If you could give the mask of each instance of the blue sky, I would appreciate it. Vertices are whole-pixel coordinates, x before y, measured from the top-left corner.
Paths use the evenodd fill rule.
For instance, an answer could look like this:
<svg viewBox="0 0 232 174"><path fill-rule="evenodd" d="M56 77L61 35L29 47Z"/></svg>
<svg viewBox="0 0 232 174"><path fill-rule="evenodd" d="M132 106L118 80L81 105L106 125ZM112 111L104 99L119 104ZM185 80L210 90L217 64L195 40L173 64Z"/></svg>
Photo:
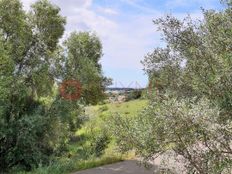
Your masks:
<svg viewBox="0 0 232 174"><path fill-rule="evenodd" d="M138 86L145 87L147 84L147 78L142 69L143 68L140 62L148 52L150 52L156 47L161 47L165 44L160 39L160 34L157 30L155 25L151 21L170 13L179 18L184 18L188 13L195 19L202 18L201 7L208 9L220 9L221 7L219 0L64 0L51 0L52 2L60 7L62 15L67 16L67 23L64 38L67 38L70 32L75 31L91 31L96 33L102 41L104 55L101 61L105 75L114 79L115 84L112 86L123 87L134 87ZM35 0L22 0L24 8L28 10L31 3L35 2Z"/></svg>

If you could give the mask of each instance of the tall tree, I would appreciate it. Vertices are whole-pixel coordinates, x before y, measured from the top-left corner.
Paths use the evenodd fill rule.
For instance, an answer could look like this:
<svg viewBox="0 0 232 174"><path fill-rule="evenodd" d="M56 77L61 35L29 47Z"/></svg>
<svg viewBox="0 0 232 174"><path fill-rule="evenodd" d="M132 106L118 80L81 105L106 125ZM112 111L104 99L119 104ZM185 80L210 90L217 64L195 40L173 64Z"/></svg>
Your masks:
<svg viewBox="0 0 232 174"><path fill-rule="evenodd" d="M82 96L87 103L94 104L104 99L104 90L107 84L107 78L103 76L101 65L99 61L102 56L102 45L99 38L94 34L87 32L73 32L68 39L64 43L67 54L68 55L65 66L65 79L72 78L77 79L81 82L82 86Z"/></svg>
<svg viewBox="0 0 232 174"><path fill-rule="evenodd" d="M59 123L56 118L56 116L51 114L49 108L42 103L40 99L41 96L51 96L55 77L52 70L55 59L54 52L57 48L58 41L62 36L64 31L65 19L59 14L60 9L46 0L42 0L37 2L32 6L31 10L28 14L22 9L22 5L19 0L0 0L0 68L0 128L0 169L8 168L17 165L21 165L28 169L39 164L41 160L43 163L56 147L54 139L58 138L54 136L52 128L57 128Z"/></svg>

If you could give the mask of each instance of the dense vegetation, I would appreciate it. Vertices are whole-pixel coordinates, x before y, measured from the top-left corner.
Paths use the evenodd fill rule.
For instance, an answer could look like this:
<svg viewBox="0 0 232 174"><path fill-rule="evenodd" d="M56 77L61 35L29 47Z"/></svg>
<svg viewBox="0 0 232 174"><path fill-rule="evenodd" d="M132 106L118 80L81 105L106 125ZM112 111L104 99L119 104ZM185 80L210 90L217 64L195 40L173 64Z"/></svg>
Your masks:
<svg viewBox="0 0 232 174"><path fill-rule="evenodd" d="M143 62L146 71L150 79L151 86L154 88L151 92L149 106L137 117L130 119L120 116L116 116L113 123L115 135L118 137L118 143L121 147L121 150L135 149L138 155L142 156L145 161L153 160L158 156L170 155L170 158L174 158L175 164L172 168L167 168L171 165L165 165L167 173L185 173L208 174L231 173L232 169L232 60L232 54L231 50L232 38L232 5L231 1L224 1L225 9L219 12L212 10L203 10L204 20L200 21L193 21L189 16L182 21L170 15L154 21L155 23L163 33L163 38L166 42L166 48L157 48L153 52L148 54Z"/></svg>
<svg viewBox="0 0 232 174"><path fill-rule="evenodd" d="M117 113L123 114L126 117L134 117L135 114L143 109L147 104L147 100L133 100L133 101L121 103L109 103L101 105L90 106L86 107L86 114L90 117L75 134L76 141L72 141L67 145L67 149L57 160L53 161L48 165L41 165L37 168L29 172L20 172L20 174L59 174L64 174L95 167L116 162L123 160L128 159L134 158L134 153L132 152L125 154L120 153L117 149L117 146L114 138L109 131L109 122L111 122L111 115ZM15 173L19 173L17 169Z"/></svg>
<svg viewBox="0 0 232 174"><path fill-rule="evenodd" d="M190 16L181 21L170 15L154 21L163 33L163 38L166 42L166 48L157 48L146 56L143 62L144 69L149 78L150 84L147 93L143 90L133 91L123 95L127 102L106 103L104 89L111 84L111 79L106 78L103 74L100 62L102 55L102 43L95 34L88 32L72 32L68 38L61 44L61 39L65 30L66 18L60 15L60 8L52 4L47 0L40 0L33 4L28 12L24 11L19 0L0 0L0 173L6 172L15 173L43 173L53 174L71 172L121 160L125 157L122 153L118 153L118 148L123 152L133 151L146 162L153 160L157 157L163 157L167 164L162 171L167 173L230 174L232 170L232 56L231 48L232 42L232 2L228 0L221 1L225 7L222 11L208 10L203 10L204 21L193 21ZM70 80L79 84L81 91L79 98L65 98L59 91L61 85ZM75 86L64 86L68 94L75 93ZM171 167L168 158L173 159L175 165ZM150 101L138 99L144 96Z"/></svg>
<svg viewBox="0 0 232 174"><path fill-rule="evenodd" d="M67 144L77 129L85 119L84 109L84 105L90 103L95 104L104 98L102 90L110 81L102 75L101 65L98 63L102 55L102 46L98 37L90 33L72 33L62 46L59 42L64 32L66 21L64 17L60 15L60 8L52 4L46 0L41 0L33 4L30 11L26 12L22 9L22 5L19 0L0 0L0 155L0 172L14 168L30 170L41 165L48 164L51 160L60 155L66 148ZM81 100L65 100L59 94L57 88L60 81L70 80L68 79L76 80L83 84Z"/></svg>

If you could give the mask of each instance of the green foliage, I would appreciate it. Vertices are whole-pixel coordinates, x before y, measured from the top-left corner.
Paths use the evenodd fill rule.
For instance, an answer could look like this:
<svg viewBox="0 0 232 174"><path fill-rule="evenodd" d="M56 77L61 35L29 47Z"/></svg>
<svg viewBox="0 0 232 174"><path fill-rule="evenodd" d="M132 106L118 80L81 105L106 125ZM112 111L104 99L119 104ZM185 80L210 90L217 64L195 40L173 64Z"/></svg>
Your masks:
<svg viewBox="0 0 232 174"><path fill-rule="evenodd" d="M97 157L99 157L103 155L105 150L108 146L108 145L110 142L109 134L108 136L107 134L103 132L104 133L98 134L100 135L95 135L95 137L93 137L93 139L91 143L92 154L93 154Z"/></svg>
<svg viewBox="0 0 232 174"><path fill-rule="evenodd" d="M232 166L232 151L231 146L232 134L231 130L232 120L232 93L232 70L230 45L232 41L231 32L232 23L231 18L231 2L227 0L228 4L225 9L219 12L212 10L203 10L204 20L195 22L189 16L181 21L172 16L168 16L154 21L163 33L163 38L167 44L166 48L156 48L153 53L148 54L143 62L146 71L149 77L152 88L150 100L149 106L138 117L132 118L124 118L120 116L116 116L113 123L114 127L114 132L123 150L135 149L138 155L141 155L145 161L151 160L156 156L170 152L174 153L175 162L181 161L182 167L175 165L176 173L180 173L183 166L186 173L209 174L230 173Z"/></svg>
<svg viewBox="0 0 232 174"><path fill-rule="evenodd" d="M61 100L53 94L53 90L55 79L55 74L51 71L53 66L52 62L54 61L53 51L57 48L58 40L63 36L65 20L59 13L60 10L52 5L48 1L42 0L34 4L29 14L27 14L23 11L21 3L17 0L7 1L9 0L1 0L0 5L0 91L0 172L14 167L29 170L41 164L48 163L50 156L56 154L63 145L67 142L70 126L68 119L73 116L69 115L65 118L63 104ZM41 99L43 97L52 98L51 101L45 104ZM80 107L72 107L72 112L79 110ZM71 111L66 109L66 115ZM66 103L68 107L73 103Z"/></svg>
<svg viewBox="0 0 232 174"><path fill-rule="evenodd" d="M64 43L65 47L67 50L68 58L65 64L65 78L76 78L81 82L82 86L82 96L84 100L87 104L96 104L101 101L105 98L104 92L103 92L106 86L109 85L109 79L103 76L101 65L99 61L102 56L102 45L99 39L96 35L86 32L79 32L81 33L72 32L70 36Z"/></svg>
<svg viewBox="0 0 232 174"><path fill-rule="evenodd" d="M134 100L139 99L142 97L142 90L135 90L128 92L126 96L126 101Z"/></svg>
<svg viewBox="0 0 232 174"><path fill-rule="evenodd" d="M223 129L217 121L220 112L218 108L210 106L209 101L205 99L200 99L195 98L190 100L186 99L178 100L169 95L165 95L161 98L157 98L153 101L150 104L141 114L134 118L127 118L117 115L114 118L114 124L113 132L117 138L118 143L122 151L127 151L133 149L146 160L151 160L154 158L154 154L162 154L170 150L183 157L181 163L185 164L185 168L193 172L193 171L203 173L206 171L210 173L220 173L224 170L230 167L232 161L229 154L222 152L227 150L227 147L221 147L219 151L216 146L218 145L217 141L224 135L222 129L230 130L230 124L225 124Z"/></svg>
<svg viewBox="0 0 232 174"><path fill-rule="evenodd" d="M87 33L73 33L64 45L68 51L67 55L62 47L58 45L60 39L64 33L66 21L64 17L60 15L60 8L52 4L47 0L39 0L32 5L29 12L25 12L19 0L0 0L0 155L0 172L15 168L30 170L41 165L46 165L55 157L61 155L67 147L70 137L73 137L76 131L87 118L83 109L83 103L96 103L104 98L103 91L105 86L110 80L103 77L99 60L102 55L102 46L100 40L94 35ZM79 79L83 86L83 93L82 100L78 101L65 101L58 95L56 80L74 79ZM99 154L104 144L100 136L96 144Z"/></svg>
<svg viewBox="0 0 232 174"><path fill-rule="evenodd" d="M102 55L102 45L98 37L94 34L92 34L88 32L82 32L78 33L76 32L72 32L70 36L64 43L65 45L68 49L68 53L70 58L68 64L70 66L74 66L71 64L75 64L75 68L79 68L77 67L81 66L82 62L79 62L83 59L88 59L100 68L101 66L99 63L99 61Z"/></svg>
<svg viewBox="0 0 232 174"><path fill-rule="evenodd" d="M81 133L81 135L85 135L85 140L86 140L84 145L85 153L86 151L88 157L100 157L104 154L106 149L107 149L110 142L110 136L107 132L107 125L106 125L104 120L99 117L93 116L90 121L85 124L82 129L83 133Z"/></svg>
<svg viewBox="0 0 232 174"><path fill-rule="evenodd" d="M47 46L48 50L53 51L57 48L57 45L60 38L63 34L65 29L64 25L66 22L65 18L59 15L60 9L59 7L53 5L47 0L41 0L32 5L32 7L31 16L30 16L33 27L37 29L36 35L39 40L42 40Z"/></svg>

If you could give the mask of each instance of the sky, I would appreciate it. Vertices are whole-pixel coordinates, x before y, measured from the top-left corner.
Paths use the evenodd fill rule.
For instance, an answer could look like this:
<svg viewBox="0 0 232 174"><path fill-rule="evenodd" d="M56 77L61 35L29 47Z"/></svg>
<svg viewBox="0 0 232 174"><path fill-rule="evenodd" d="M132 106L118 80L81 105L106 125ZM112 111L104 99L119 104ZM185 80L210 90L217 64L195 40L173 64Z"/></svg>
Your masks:
<svg viewBox="0 0 232 174"><path fill-rule="evenodd" d="M157 31L156 27L152 21L167 14L171 14L179 18L183 18L189 14L195 19L201 19L202 17L201 8L210 9L220 9L221 7L219 0L49 0L53 3L57 5L61 8L61 14L67 18L66 30L63 39L67 38L72 31L87 31L94 32L102 41L104 54L101 61L103 68L104 75L113 79L114 83L111 87L131 87L138 88L147 86L147 77L144 72L141 62L146 54L153 51L154 48L158 47L162 47L166 44L161 41L161 33ZM22 0L23 4L25 10L29 10L31 4L37 0Z"/></svg>

